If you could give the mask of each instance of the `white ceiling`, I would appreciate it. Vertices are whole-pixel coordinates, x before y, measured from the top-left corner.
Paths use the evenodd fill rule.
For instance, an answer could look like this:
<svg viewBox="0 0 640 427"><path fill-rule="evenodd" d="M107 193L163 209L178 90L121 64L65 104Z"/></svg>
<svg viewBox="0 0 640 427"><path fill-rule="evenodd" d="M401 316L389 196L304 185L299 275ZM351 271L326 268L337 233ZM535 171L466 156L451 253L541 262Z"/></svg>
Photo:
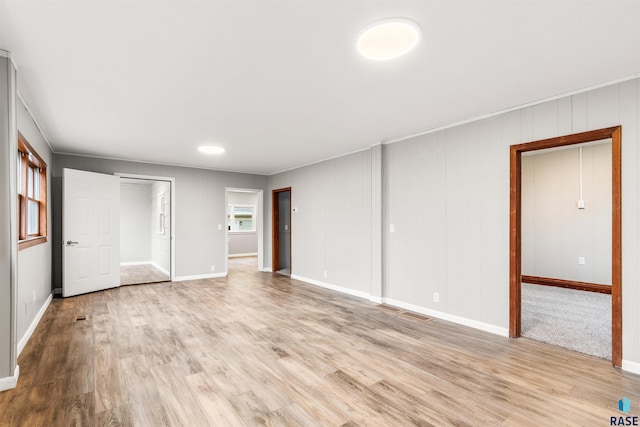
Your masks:
<svg viewBox="0 0 640 427"><path fill-rule="evenodd" d="M0 1L0 48L11 51L19 71L19 89L56 152L72 153L265 174L269 174L365 148L382 142L640 73L640 1L346 1L78 1ZM358 56L354 46L359 30L374 20L391 17L406 17L420 24L424 37L416 50L392 62L373 62ZM203 142L225 146L228 152L218 157L201 155L195 148Z"/></svg>

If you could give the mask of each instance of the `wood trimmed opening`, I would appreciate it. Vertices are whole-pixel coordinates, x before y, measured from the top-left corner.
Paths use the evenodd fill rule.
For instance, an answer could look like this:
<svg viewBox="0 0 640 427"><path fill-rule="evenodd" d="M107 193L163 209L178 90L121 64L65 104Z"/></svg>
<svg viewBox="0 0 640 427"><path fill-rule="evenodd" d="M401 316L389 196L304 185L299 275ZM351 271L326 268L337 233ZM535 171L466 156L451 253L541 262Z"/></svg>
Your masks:
<svg viewBox="0 0 640 427"><path fill-rule="evenodd" d="M280 269L280 247L279 224L280 224L279 217L279 194L287 191L291 193L291 187L277 189L272 191L272 270L274 273ZM290 254L289 264L291 267L291 235L289 232L289 240Z"/></svg>
<svg viewBox="0 0 640 427"><path fill-rule="evenodd" d="M611 286L612 308L612 365L621 367L622 361L622 329L621 284L622 280L621 225L621 126L606 128L514 145L510 146L510 309L509 332L510 337L521 337L521 284L522 280L521 263L522 250L521 243L522 198L521 155L525 152L572 145L607 139L611 139L612 143L612 275Z"/></svg>

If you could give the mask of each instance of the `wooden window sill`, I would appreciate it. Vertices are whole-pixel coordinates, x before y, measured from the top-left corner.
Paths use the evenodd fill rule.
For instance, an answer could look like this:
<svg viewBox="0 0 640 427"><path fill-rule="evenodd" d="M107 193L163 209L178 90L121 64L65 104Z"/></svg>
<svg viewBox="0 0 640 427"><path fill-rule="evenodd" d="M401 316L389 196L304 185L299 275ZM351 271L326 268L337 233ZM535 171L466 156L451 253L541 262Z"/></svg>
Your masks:
<svg viewBox="0 0 640 427"><path fill-rule="evenodd" d="M45 236L38 236L40 237L35 237L20 241L19 242L19 250L21 250L37 245L42 244L47 242L47 237Z"/></svg>

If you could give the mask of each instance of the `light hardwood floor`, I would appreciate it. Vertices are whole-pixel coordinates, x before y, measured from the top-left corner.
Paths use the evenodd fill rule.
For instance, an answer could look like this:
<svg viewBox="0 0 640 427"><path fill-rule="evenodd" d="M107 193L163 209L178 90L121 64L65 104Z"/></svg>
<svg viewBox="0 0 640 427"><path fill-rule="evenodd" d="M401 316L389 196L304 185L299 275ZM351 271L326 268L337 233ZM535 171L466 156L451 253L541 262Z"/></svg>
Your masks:
<svg viewBox="0 0 640 427"><path fill-rule="evenodd" d="M163 272L151 264L143 264L139 265L124 265L120 266L120 285L144 284L169 281L170 279L169 275Z"/></svg>
<svg viewBox="0 0 640 427"><path fill-rule="evenodd" d="M631 400L631 414L637 414L640 397L640 377L613 368L606 361L526 339L513 340L382 306L269 273L260 273L245 259L231 262L229 278L132 286L65 299L55 299L20 357L21 374L17 388L0 394L0 426L108 426L129 425L152 426L231 426L242 425L341 426L460 425L481 426L609 425L609 417L621 414L616 410L617 400L625 396ZM78 315L88 316L86 320L75 321Z"/></svg>

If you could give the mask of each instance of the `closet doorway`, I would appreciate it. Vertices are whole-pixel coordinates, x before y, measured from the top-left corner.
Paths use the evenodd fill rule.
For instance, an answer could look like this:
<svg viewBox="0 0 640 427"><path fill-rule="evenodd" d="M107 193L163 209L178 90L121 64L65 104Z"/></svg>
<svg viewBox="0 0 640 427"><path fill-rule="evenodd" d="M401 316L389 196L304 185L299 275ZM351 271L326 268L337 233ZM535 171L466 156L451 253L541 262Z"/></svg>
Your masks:
<svg viewBox="0 0 640 427"><path fill-rule="evenodd" d="M173 263L173 223L172 182L170 178L146 177L126 175L121 175L120 187L120 285L126 285L165 282L172 281Z"/></svg>

